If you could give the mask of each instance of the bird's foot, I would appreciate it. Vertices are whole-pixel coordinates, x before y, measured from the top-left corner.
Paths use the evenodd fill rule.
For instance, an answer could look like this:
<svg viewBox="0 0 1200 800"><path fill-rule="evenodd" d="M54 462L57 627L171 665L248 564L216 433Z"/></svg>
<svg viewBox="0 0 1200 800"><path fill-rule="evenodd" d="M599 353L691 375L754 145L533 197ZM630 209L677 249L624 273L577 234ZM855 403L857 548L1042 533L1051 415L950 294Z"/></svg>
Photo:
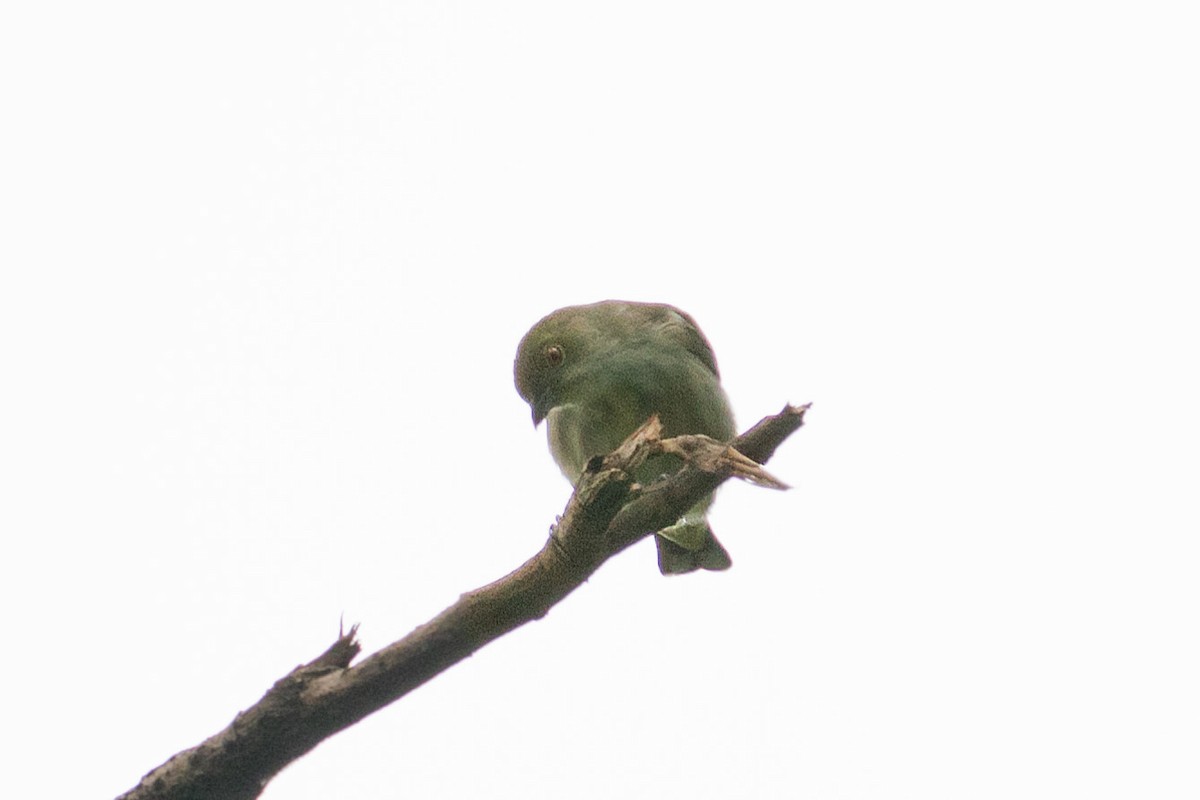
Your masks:
<svg viewBox="0 0 1200 800"><path fill-rule="evenodd" d="M731 446L704 435L684 435L662 440L659 444L662 452L677 455L700 470L711 473L727 474L763 487L783 490L791 487L769 473L759 464L741 453Z"/></svg>

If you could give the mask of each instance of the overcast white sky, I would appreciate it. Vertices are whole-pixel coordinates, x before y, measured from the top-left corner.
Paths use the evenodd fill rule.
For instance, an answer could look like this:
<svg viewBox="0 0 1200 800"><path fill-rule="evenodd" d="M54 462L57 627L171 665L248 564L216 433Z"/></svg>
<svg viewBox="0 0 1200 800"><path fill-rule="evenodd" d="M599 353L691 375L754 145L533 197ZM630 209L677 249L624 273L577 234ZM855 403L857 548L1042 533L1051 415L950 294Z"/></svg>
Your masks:
<svg viewBox="0 0 1200 800"><path fill-rule="evenodd" d="M672 302L694 315L711 338L742 428L789 402L814 402L810 420L770 465L793 492L725 487L711 519L736 561L731 572L662 579L648 541L619 556L559 607L305 757L267 788L267 800L439 798L1193 798L1200 794L1197 391L1198 35L1194 4L1159 2L643 2L21 3L0 11L1 199L0 581L7 796L114 797L168 757L218 731L287 671L329 645L343 615L373 652L536 552L569 493L511 384L511 359L522 332L554 307L612 297Z"/></svg>

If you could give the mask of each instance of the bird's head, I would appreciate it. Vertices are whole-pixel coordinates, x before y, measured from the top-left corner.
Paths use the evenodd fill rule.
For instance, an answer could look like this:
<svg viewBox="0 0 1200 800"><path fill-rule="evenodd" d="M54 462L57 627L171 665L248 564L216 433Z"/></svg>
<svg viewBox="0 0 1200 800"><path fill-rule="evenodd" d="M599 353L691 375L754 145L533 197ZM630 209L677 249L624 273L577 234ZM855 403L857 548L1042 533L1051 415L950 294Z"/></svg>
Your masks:
<svg viewBox="0 0 1200 800"><path fill-rule="evenodd" d="M590 351L589 336L593 325L585 306L562 308L550 314L537 323L521 340L514 363L514 380L518 393L531 407L534 426L538 425L554 407L563 404L573 375L579 375L579 367Z"/></svg>

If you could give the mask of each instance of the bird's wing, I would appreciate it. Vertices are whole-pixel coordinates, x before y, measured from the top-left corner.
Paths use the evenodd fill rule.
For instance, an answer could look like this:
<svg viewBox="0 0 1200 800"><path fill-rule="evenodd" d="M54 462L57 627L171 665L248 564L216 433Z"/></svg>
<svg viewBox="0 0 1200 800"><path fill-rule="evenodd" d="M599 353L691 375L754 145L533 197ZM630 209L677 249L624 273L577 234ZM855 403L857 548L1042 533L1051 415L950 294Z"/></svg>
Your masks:
<svg viewBox="0 0 1200 800"><path fill-rule="evenodd" d="M665 313L665 321L661 330L674 341L700 360L719 379L719 372L712 348L693 318L685 312L671 306L663 306Z"/></svg>

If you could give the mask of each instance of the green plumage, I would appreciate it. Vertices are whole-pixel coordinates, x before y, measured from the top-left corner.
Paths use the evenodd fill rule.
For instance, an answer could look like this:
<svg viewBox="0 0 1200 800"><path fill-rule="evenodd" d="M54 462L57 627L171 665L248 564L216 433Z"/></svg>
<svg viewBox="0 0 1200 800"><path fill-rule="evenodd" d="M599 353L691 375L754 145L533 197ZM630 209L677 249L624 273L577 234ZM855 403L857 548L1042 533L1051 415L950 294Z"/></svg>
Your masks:
<svg viewBox="0 0 1200 800"><path fill-rule="evenodd" d="M565 476L574 484L590 458L610 452L653 414L658 413L667 437L683 434L704 434L725 442L735 434L734 421L711 348L693 318L670 305L611 301L561 308L541 320L522 338L514 365L516 391L530 404L535 425L547 420L550 451ZM660 570L665 574L726 569L732 564L727 553L712 534L705 517L711 495L693 508L676 524L657 533ZM634 477L644 484L681 466L677 457L663 455L648 460Z"/></svg>

